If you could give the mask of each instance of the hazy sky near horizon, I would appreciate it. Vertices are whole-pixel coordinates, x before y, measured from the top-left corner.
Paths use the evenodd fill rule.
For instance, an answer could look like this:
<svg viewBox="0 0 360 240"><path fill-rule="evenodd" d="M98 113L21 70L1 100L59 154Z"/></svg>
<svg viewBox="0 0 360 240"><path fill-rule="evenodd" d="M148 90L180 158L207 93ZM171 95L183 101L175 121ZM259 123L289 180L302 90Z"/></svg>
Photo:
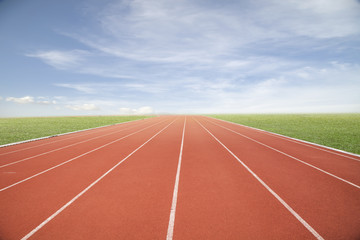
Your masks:
<svg viewBox="0 0 360 240"><path fill-rule="evenodd" d="M12 0L0 0L0 117L21 116L86 115L171 113L283 113L330 112L360 112L360 0L223 0L82 0L74 1L34 0L30 1Z"/></svg>

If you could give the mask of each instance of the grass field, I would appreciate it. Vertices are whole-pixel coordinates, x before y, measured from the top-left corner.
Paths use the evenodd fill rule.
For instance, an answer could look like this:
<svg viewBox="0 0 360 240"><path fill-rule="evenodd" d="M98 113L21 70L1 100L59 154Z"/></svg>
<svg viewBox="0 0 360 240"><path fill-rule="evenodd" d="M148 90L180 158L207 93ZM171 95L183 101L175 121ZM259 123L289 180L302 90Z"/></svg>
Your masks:
<svg viewBox="0 0 360 240"><path fill-rule="evenodd" d="M331 147L354 153L360 154L360 114L249 114L251 115L243 114L231 114L229 115L209 115L209 116L249 126L265 130L300 139Z"/></svg>
<svg viewBox="0 0 360 240"><path fill-rule="evenodd" d="M52 135L84 129L91 128L134 120L147 118L151 116L93 116L89 117L45 117L23 118L0 118L0 145L15 142Z"/></svg>

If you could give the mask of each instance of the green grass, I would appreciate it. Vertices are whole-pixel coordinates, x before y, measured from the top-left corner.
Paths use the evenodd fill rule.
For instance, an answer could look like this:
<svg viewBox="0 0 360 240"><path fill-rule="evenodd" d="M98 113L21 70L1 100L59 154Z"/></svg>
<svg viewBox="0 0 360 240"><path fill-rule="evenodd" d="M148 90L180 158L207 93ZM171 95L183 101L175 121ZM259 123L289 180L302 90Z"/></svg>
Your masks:
<svg viewBox="0 0 360 240"><path fill-rule="evenodd" d="M213 117L253 127L292 137L331 147L354 153L360 154L360 114L248 114L232 114L228 115L208 115Z"/></svg>
<svg viewBox="0 0 360 240"><path fill-rule="evenodd" d="M107 125L140 119L147 118L151 116L89 116L84 117L45 117L23 118L0 118L0 145L31 139L63 133L79 130Z"/></svg>

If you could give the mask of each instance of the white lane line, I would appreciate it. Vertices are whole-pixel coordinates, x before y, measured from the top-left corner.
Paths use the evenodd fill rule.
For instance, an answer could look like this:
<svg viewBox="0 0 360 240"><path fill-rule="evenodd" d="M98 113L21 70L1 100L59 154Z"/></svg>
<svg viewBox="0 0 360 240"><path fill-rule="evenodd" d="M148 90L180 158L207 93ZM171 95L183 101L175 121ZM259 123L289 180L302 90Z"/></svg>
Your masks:
<svg viewBox="0 0 360 240"><path fill-rule="evenodd" d="M266 147L282 154L297 161L315 169L324 173L337 179L353 186L359 189L360 189L360 186L353 183L349 181L335 175L320 168L308 163L293 156L283 152L279 150L265 144L249 137L233 130L226 127L220 125L216 123L209 121L211 123L218 126L228 130L243 137L255 142Z"/></svg>
<svg viewBox="0 0 360 240"><path fill-rule="evenodd" d="M318 233L294 210L276 193L259 177L244 163L230 150L217 138L207 129L199 122L195 119L201 127L205 129L209 134L233 156L240 164L258 180L275 198L290 212L293 216L319 240L324 240L324 238Z"/></svg>
<svg viewBox="0 0 360 240"><path fill-rule="evenodd" d="M99 138L114 134L136 127L138 126L130 126L130 127L106 134L94 137L78 142L55 149L39 154L16 161L6 164L0 166L0 168L6 167L9 166L22 162L35 158L41 156L54 152L64 149L83 143Z"/></svg>
<svg viewBox="0 0 360 240"><path fill-rule="evenodd" d="M1 192L17 185L24 182L29 180L40 175L50 171L63 165L73 161L79 158L89 154L93 152L103 148L109 145L119 141L130 136L145 130L146 129L158 124L165 122L163 120L162 122L156 123L151 125L147 127L132 133L120 138L113 141L109 143L103 145L92 150L82 154L78 156L61 163L57 165L47 169L43 171L29 177L15 183L1 189L0 188L0 192Z"/></svg>
<svg viewBox="0 0 360 240"><path fill-rule="evenodd" d="M81 196L94 186L97 183L101 180L118 166L126 160L131 156L154 138L169 126L173 123L176 119L169 124L154 135L128 155L119 162L100 177L93 182L87 187L72 199L64 205L53 214L35 228L21 239L25 240L29 238L33 235L50 221L63 211L65 209L69 206Z"/></svg>
<svg viewBox="0 0 360 240"><path fill-rule="evenodd" d="M105 128L100 130L100 133L104 131L108 130L109 127L116 126L127 123L132 123L140 120L135 120L133 121L129 121L115 124L109 125L93 128L87 129L61 134L56 135L52 136L45 137L38 140L54 137L71 134L74 133L79 133L72 136L70 136L67 138L49 142L28 147L19 149L13 151L2 153L0 155L1 156L13 153L30 149L40 147L46 145L63 141L75 138L80 137L86 136L92 134L96 134L99 132L90 131L91 130L99 129L100 128ZM17 145L24 142L20 142L12 145ZM36 141L36 139L31 139L33 140L26 140L29 141ZM80 134L83 133L84 131L84 134ZM90 132L86 132L86 131L88 131Z"/></svg>
<svg viewBox="0 0 360 240"><path fill-rule="evenodd" d="M358 161L360 161L360 159L354 157L360 157L360 155L352 153L338 149L314 143L299 139L294 138L276 133L244 125L220 119L218 119L211 117L207 117L209 118L227 123L252 129L263 133L268 135L273 136L292 142L312 148L316 149L336 155L344 157L350 159ZM328 151L331 150L333 151ZM352 156L347 156L350 155Z"/></svg>
<svg viewBox="0 0 360 240"><path fill-rule="evenodd" d="M185 130L186 124L186 116L185 119L183 129L181 145L180 150L179 158L178 163L176 176L173 194L172 203L171 207L169 220L167 234L166 238L167 240L171 240L173 239L173 235L175 220L176 209L177 201L178 190L180 174L181 165L183 149L184 141Z"/></svg>

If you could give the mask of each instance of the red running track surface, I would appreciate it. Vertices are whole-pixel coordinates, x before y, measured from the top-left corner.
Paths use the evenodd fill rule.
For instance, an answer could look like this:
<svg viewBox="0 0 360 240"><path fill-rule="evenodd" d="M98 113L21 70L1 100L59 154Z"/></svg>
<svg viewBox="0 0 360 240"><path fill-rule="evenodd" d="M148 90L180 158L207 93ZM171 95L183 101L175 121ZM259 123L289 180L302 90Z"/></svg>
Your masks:
<svg viewBox="0 0 360 240"><path fill-rule="evenodd" d="M360 157L300 142L258 130L202 116L163 116L154 118L117 125L6 147L0 149L0 239L203 239L360 239Z"/></svg>

